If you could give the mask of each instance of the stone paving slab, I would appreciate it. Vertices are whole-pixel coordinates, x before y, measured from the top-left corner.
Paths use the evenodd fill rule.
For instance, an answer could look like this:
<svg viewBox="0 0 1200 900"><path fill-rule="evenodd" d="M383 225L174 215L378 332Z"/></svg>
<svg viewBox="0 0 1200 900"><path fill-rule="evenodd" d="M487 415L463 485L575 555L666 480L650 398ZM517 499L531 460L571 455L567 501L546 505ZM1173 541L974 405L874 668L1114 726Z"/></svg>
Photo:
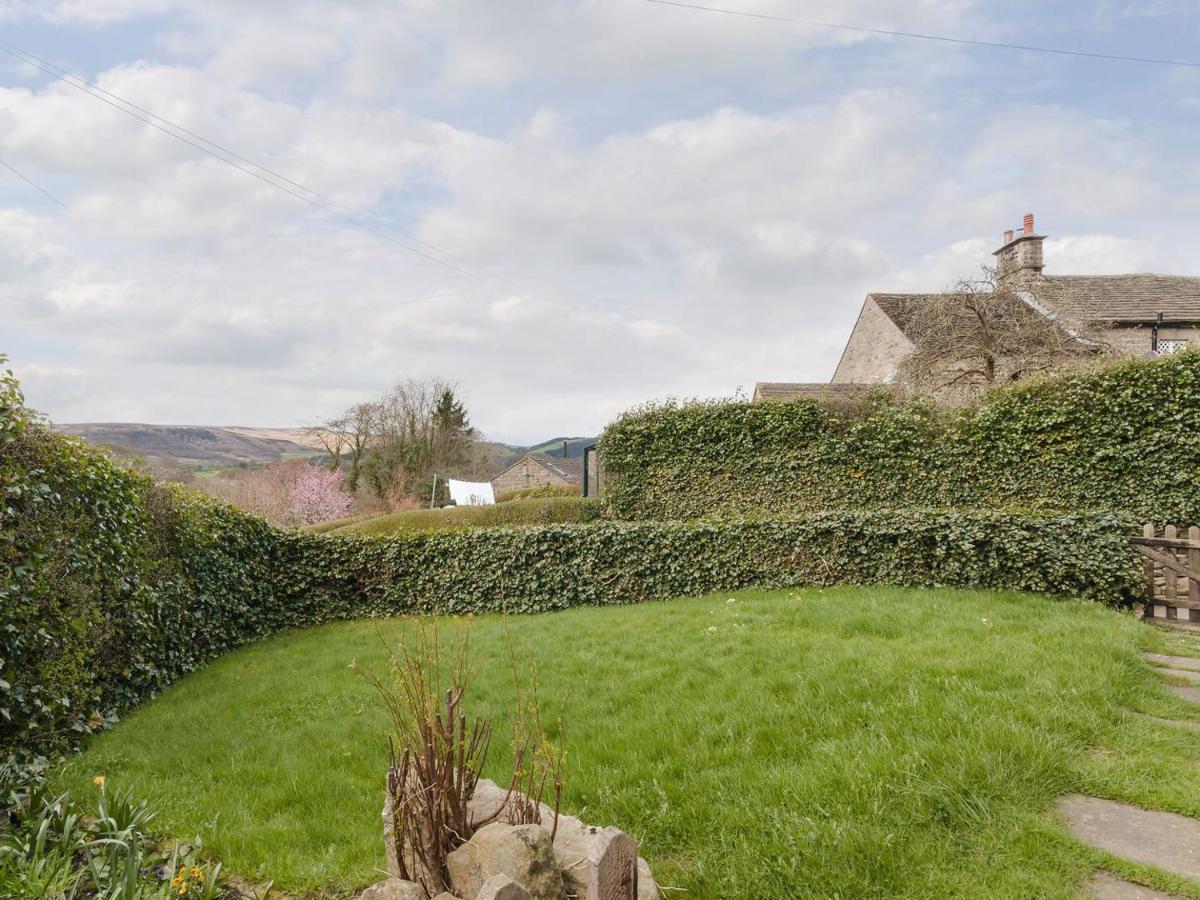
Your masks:
<svg viewBox="0 0 1200 900"><path fill-rule="evenodd" d="M1088 845L1127 860L1155 867L1167 872L1200 881L1200 821L1172 813L1146 810L1128 804L1071 793L1059 799L1056 807L1066 819L1069 831L1075 838Z"/></svg>
<svg viewBox="0 0 1200 900"><path fill-rule="evenodd" d="M1106 872L1098 872L1089 886L1088 896L1096 900L1180 900L1176 895L1167 894L1151 888L1120 879Z"/></svg>
<svg viewBox="0 0 1200 900"><path fill-rule="evenodd" d="M1170 668L1157 668L1155 671L1162 675L1183 679L1195 683L1200 683L1200 671L1193 671L1184 669Z"/></svg>
<svg viewBox="0 0 1200 900"><path fill-rule="evenodd" d="M1195 703L1200 704L1200 687L1193 687L1177 685L1167 685L1168 689L1183 699Z"/></svg>
<svg viewBox="0 0 1200 900"><path fill-rule="evenodd" d="M1200 722L1164 718L1148 715L1144 717L1155 723L1197 731L1200 731Z"/></svg>
<svg viewBox="0 0 1200 900"><path fill-rule="evenodd" d="M1179 670L1188 670L1200 672L1200 658L1177 656L1153 653L1149 653L1145 655L1149 660L1158 665Z"/></svg>

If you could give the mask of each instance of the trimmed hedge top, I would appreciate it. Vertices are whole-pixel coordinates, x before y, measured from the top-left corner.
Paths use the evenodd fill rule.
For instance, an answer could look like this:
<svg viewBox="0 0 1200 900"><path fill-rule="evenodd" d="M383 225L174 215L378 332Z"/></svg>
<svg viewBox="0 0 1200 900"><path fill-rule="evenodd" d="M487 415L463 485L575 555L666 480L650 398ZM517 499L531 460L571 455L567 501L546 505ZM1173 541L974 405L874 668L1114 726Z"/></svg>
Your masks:
<svg viewBox="0 0 1200 900"><path fill-rule="evenodd" d="M1200 522L1200 353L1190 352L1156 361L1133 360L1101 368L1087 368L1028 384L994 390L977 408L949 409L921 401L899 402L883 390L858 401L825 406L816 401L671 403L643 407L625 414L608 427L599 442L606 473L606 500L614 517L626 519L684 519L708 516L789 515L822 510L919 507L1021 509L1061 512L1111 508L1142 519Z"/></svg>

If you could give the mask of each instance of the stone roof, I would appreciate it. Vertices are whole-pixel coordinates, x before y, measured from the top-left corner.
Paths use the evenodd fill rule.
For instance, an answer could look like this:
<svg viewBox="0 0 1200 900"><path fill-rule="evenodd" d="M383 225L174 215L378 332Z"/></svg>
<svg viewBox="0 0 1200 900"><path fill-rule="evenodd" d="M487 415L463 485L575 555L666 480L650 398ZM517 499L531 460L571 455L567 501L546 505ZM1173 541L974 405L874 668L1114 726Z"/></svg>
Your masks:
<svg viewBox="0 0 1200 900"><path fill-rule="evenodd" d="M528 460L538 464L557 477L572 485L582 484L583 465L581 458L572 458L554 457L544 453L529 453L523 455L514 461L490 480L494 481L513 468Z"/></svg>
<svg viewBox="0 0 1200 900"><path fill-rule="evenodd" d="M1046 299L1053 306L1055 292L1062 291L1070 294L1095 321L1130 324L1154 322L1158 313L1163 313L1164 321L1179 323L1200 323L1200 277L1147 274L1130 274L1107 276L1042 276L1038 281L1045 282L1052 292Z"/></svg>
<svg viewBox="0 0 1200 900"><path fill-rule="evenodd" d="M1092 321L1100 323L1129 324L1152 324L1160 311L1167 323L1200 324L1200 277L1147 274L1104 276L1039 276L1024 283L1039 301L1052 308L1063 298L1076 305ZM921 301L944 294L870 293L868 299L873 300L902 333L906 334L913 310Z"/></svg>
<svg viewBox="0 0 1200 900"><path fill-rule="evenodd" d="M867 299L874 301L883 312L897 327L901 332L907 334L907 327L911 318L912 312L917 304L936 296L945 296L938 294L908 294L886 293L870 293Z"/></svg>
<svg viewBox="0 0 1200 900"><path fill-rule="evenodd" d="M767 383L756 383L752 401L808 399L821 400L837 397L850 397L869 389L873 386L850 383L791 383L765 382Z"/></svg>
<svg viewBox="0 0 1200 900"><path fill-rule="evenodd" d="M539 464L549 471L570 484L582 484L582 458L572 458L554 457L544 453L526 454L529 459Z"/></svg>

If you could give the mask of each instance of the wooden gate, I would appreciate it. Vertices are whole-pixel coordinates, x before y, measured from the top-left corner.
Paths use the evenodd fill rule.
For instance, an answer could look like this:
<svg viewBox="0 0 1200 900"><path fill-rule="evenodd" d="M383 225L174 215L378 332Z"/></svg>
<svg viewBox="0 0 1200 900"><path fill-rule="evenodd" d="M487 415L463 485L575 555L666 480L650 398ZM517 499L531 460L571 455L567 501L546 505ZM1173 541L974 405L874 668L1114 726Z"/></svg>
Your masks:
<svg viewBox="0 0 1200 900"><path fill-rule="evenodd" d="M1179 537L1183 530L1173 525L1165 525L1160 536L1153 522L1143 525L1143 536L1130 539L1134 547L1144 558L1146 602L1145 617L1150 618L1200 623L1200 527L1193 525L1186 529L1186 538Z"/></svg>

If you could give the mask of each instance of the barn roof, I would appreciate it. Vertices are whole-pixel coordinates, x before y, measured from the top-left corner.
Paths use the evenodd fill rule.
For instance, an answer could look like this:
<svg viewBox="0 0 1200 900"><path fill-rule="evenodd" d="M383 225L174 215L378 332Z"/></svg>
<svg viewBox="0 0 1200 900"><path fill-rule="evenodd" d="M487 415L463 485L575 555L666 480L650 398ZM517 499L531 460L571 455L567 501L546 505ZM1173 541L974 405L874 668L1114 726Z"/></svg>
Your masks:
<svg viewBox="0 0 1200 900"><path fill-rule="evenodd" d="M552 474L569 484L574 485L582 484L582 458L574 458L553 457L544 453L529 453L520 457L494 477L493 482L504 474L527 460L531 461L541 466Z"/></svg>
<svg viewBox="0 0 1200 900"><path fill-rule="evenodd" d="M776 400L813 399L817 400L853 396L869 389L870 386L851 383L791 383L765 382L756 384L753 396L753 401Z"/></svg>
<svg viewBox="0 0 1200 900"><path fill-rule="evenodd" d="M1147 274L1100 276L1036 276L1023 284L1036 299L1051 308L1065 302L1076 307L1092 322L1126 325L1153 323L1161 311L1165 322L1175 323L1200 324L1200 277ZM944 294L872 293L868 295L901 332L907 335L913 312L921 302Z"/></svg>
<svg viewBox="0 0 1200 900"><path fill-rule="evenodd" d="M1162 275L1143 273L1105 276L1042 276L1038 281L1050 288L1045 299L1052 306L1057 292L1069 294L1094 321L1124 324L1144 324L1154 322L1158 313L1162 312L1165 322L1200 323L1200 277Z"/></svg>
<svg viewBox="0 0 1200 900"><path fill-rule="evenodd" d="M902 333L907 334L907 329L915 309L922 302L934 297L945 296L944 294L910 294L888 293L870 293L866 299L874 302Z"/></svg>

